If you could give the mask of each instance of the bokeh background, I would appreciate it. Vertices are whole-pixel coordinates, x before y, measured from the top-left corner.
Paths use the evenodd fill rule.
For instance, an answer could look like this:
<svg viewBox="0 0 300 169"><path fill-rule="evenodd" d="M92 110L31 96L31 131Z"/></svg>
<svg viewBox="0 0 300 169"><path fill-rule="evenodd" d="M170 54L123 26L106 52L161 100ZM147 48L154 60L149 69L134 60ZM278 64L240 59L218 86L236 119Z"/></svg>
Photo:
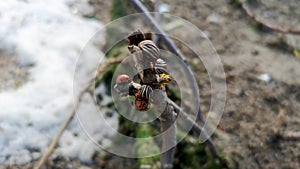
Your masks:
<svg viewBox="0 0 300 169"><path fill-rule="evenodd" d="M289 169L300 168L300 30L300 0L292 0L160 0L159 8L155 8L155 0L143 0L142 3L152 12L168 13L186 19L203 31L213 44L221 59L226 73L227 89L226 107L221 121L212 138L224 161L215 161L205 145L198 143L198 136L193 132L178 144L173 168L284 168ZM87 41L92 52L100 56L116 57L129 55L125 40L108 51L107 47L113 43L109 36L116 31L124 31L122 27L111 30L101 29L111 21L137 12L129 1L115 0L12 0L0 2L0 149L0 168L33 168L54 137L74 106L73 100L79 95L78 91L73 92L73 80L75 69L81 78L75 85L83 87L84 82L93 76L99 64L87 56L76 62ZM75 117L64 132L55 149L43 167L48 168L158 168L159 156L140 159L133 159L116 156L98 148L86 135ZM97 103L93 102L93 97L87 93L82 96L78 111L87 113L86 120L91 122L89 127L95 135L95 139L103 146L110 146L113 141L117 141L109 130L98 124L94 124L93 119L97 116L99 104L106 121L114 128L127 135L141 137L159 132L159 126L138 125L127 121L118 114L112 105L111 90L111 79L115 66L113 65L106 70L101 83L96 86ZM200 91L201 110L204 116L208 113L211 99L210 82L207 72L200 60L194 59L194 53L176 40L176 45L187 58L196 76ZM188 31L180 30L180 24L171 21L168 27L169 31L177 31L180 36L191 36ZM169 93L173 99L181 100L175 90ZM148 150L159 148L144 146L138 148ZM195 46L200 45L195 41Z"/></svg>

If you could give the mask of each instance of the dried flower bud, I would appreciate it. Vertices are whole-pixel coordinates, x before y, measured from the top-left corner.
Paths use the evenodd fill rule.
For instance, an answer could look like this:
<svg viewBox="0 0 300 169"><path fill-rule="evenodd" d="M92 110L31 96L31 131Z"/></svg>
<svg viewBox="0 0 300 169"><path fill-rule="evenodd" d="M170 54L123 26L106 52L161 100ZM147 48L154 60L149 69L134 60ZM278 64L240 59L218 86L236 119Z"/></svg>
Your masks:
<svg viewBox="0 0 300 169"><path fill-rule="evenodd" d="M118 76L116 80L116 84L128 83L132 80L131 79L128 75L124 74L122 74Z"/></svg>

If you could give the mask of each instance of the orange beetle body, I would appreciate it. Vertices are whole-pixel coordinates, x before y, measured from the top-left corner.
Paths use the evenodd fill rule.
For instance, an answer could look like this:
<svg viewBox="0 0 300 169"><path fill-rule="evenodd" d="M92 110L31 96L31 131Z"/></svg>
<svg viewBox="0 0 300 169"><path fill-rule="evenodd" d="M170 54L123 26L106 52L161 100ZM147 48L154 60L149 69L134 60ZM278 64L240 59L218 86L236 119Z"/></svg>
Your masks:
<svg viewBox="0 0 300 169"><path fill-rule="evenodd" d="M149 100L149 96L152 91L151 87L147 86L148 85L143 85L137 92L135 95L134 104L136 109L140 111L145 111L149 109L150 105Z"/></svg>
<svg viewBox="0 0 300 169"><path fill-rule="evenodd" d="M149 109L148 99L143 98L139 97L135 97L134 102L135 108L140 111L145 111Z"/></svg>

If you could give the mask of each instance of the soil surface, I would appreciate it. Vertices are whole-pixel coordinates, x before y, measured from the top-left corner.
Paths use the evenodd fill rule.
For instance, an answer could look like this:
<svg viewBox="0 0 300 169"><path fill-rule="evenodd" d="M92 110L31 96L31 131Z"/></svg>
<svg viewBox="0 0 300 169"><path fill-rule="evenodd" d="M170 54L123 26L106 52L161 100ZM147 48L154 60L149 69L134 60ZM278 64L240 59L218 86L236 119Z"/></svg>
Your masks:
<svg viewBox="0 0 300 169"><path fill-rule="evenodd" d="M213 140L227 161L229 168L236 168L253 169L257 168L272 169L291 169L300 168L300 139L299 135L300 129L300 61L295 55L295 51L299 51L300 47L299 43L289 44L285 39L299 39L299 35L289 35L273 31L254 22L241 7L239 1L209 0L161 0L170 5L170 13L186 19L202 30L207 32L223 63L226 74L227 86L227 95L226 106L223 116ZM297 0L287 2L282 0L270 5L270 1L264 1L251 6L255 13L273 24L277 24L276 18L280 18L278 22L279 26L290 24L288 27L300 29L299 11L300 5ZM57 163L49 162L49 168L114 168L114 163L123 163L126 169L135 164L135 160L126 160L108 155L103 158L95 156L96 165L81 164L63 159L55 159ZM201 104L202 112L208 112L210 101L210 83L204 69L194 69L200 86ZM109 22L111 1L90 0L95 7L94 17L105 23ZM260 77L270 77L270 80L263 81ZM6 61L5 57L0 57L1 63ZM27 73L21 73L21 78ZM184 55L189 52L183 51Z"/></svg>
<svg viewBox="0 0 300 169"><path fill-rule="evenodd" d="M295 55L295 51L299 50L300 46L297 40L300 36L277 32L259 24L249 17L242 7L242 1L206 0L199 1L171 0L166 0L162 2L170 5L170 13L188 20L202 30L206 32L216 49L222 60L226 74L227 86L227 102L225 110L217 131L213 139L218 148L224 155L228 163L229 168L246 168L250 169L259 168L300 168L300 144L299 140L300 112L300 61ZM257 17L269 24L290 29L300 29L299 1L253 1L249 5ZM201 105L202 112L208 112L210 103L210 83L205 71L201 67L194 69L200 87ZM188 56L189 52L182 49L184 54ZM189 32L182 32L181 36L185 36ZM293 43L288 43L292 38Z"/></svg>
<svg viewBox="0 0 300 169"><path fill-rule="evenodd" d="M300 61L294 55L292 51L300 48L299 45L294 48L285 44L284 41L287 35L276 32L256 24L243 10L237 2L232 2L220 0L212 1L200 1L169 0L164 1L172 6L170 13L184 18L188 20L204 31L208 31L210 39L221 57L226 72L227 82L227 102L224 114L218 128L216 135L213 140L217 144L219 149L224 152L231 168L300 168L300 146L299 137L291 137L291 135L299 134L300 118ZM200 84L202 108L202 112L207 112L209 107L210 98L206 91L210 89L209 81L203 73L195 73ZM271 8L265 0L263 6L256 5L257 16L265 9L280 9L287 11L281 8L283 2L276 2ZM291 27L299 26L300 22L299 17L288 20L292 22ZM270 76L271 80L267 82L259 79L259 76L265 73ZM287 13L281 12L282 18L289 18L291 14ZM291 4L287 3L289 8L296 8ZM274 17L271 24L276 24ZM293 35L296 40L299 36ZM284 20L286 27L288 22ZM279 26L282 23L280 19Z"/></svg>
<svg viewBox="0 0 300 169"><path fill-rule="evenodd" d="M1 80L0 87L0 91L4 91L6 90L13 89L17 88L24 83L27 79L28 70L30 66L23 66L19 63L18 62L16 57L3 51L0 51L0 74Z"/></svg>

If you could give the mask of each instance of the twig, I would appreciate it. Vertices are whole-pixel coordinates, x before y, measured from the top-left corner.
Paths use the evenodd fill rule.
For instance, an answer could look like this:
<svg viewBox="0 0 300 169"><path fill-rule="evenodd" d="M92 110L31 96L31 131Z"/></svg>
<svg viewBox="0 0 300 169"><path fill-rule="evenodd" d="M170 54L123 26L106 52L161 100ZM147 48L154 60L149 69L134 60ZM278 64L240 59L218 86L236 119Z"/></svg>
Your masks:
<svg viewBox="0 0 300 169"><path fill-rule="evenodd" d="M181 60L185 63L186 67L185 67L188 72L188 77L191 83L192 82L193 84L193 88L197 90L196 92L199 93L197 89L198 89L198 87L192 71L185 57L181 54L179 50L169 37L166 34L162 29L158 23L153 18L149 13L149 12L143 4L138 0L131 0L131 2L136 9L140 12L144 13L145 18L151 25L155 30L157 32L161 35L161 38L164 43L165 43L169 50L173 53ZM211 152L215 157L219 157L218 153L211 139L208 139L207 141ZM197 121L202 122L204 122L204 119L202 114L200 110L200 106L198 104L197 106L199 111L197 114Z"/></svg>
<svg viewBox="0 0 300 169"><path fill-rule="evenodd" d="M101 82L104 73L108 65L109 66L111 64L116 64L122 62L122 60L125 58L121 57L116 57L118 58L111 58L107 60L100 64L100 65L96 71L95 76L95 84L99 83L100 80Z"/></svg>
<svg viewBox="0 0 300 169"><path fill-rule="evenodd" d="M176 112L177 114L179 124L184 128L187 126L191 126L193 131L198 134L202 134L204 138L202 139L208 140L204 143L206 143L208 147L214 158L223 161L218 152L215 146L212 141L209 137L205 130L201 127L194 121L174 102L166 96L164 97L159 97L161 96L157 94L155 95L151 95L151 103L155 106L157 111L161 113L161 117L160 118L162 126L162 132L166 131L170 126L175 127L173 124L175 121L173 112ZM170 134L162 135L167 137L163 138L163 142L164 146L162 149L164 152L165 148L164 147L169 147L173 145L175 145L176 144L169 141L177 140L175 139L177 138L172 139L173 136L170 130ZM172 156L174 149L171 149L170 151L162 154L162 164L170 164L170 163L173 158ZM137 89L136 86L139 86L134 81L127 85L129 85ZM127 91L129 87L127 88L126 87L121 89ZM125 91L120 91L121 93ZM163 100L167 99L167 101ZM165 107L165 103L167 103L166 105ZM172 130L176 128L171 129Z"/></svg>
<svg viewBox="0 0 300 169"><path fill-rule="evenodd" d="M131 0L132 5L140 12L144 13L145 18L151 25L157 33L161 35L161 37L160 37L170 51L171 52L175 54L181 61L185 63L186 66L184 67L188 73L188 77L190 82L192 83L193 87L196 91L195 90L195 94L197 94L199 93L197 84L192 71L186 59L180 52L180 51L173 42L166 34L160 26L150 14L146 7L138 0ZM197 105L198 109L200 106L201 105Z"/></svg>
<svg viewBox="0 0 300 169"><path fill-rule="evenodd" d="M286 131L283 135L284 138L294 140L299 140L300 138L300 131L297 132L293 131Z"/></svg>
<svg viewBox="0 0 300 169"><path fill-rule="evenodd" d="M161 151L163 152L161 155L161 168L164 169L169 169L173 168L173 164L175 152L176 138L176 127L175 122L176 118L174 113L172 112L174 111L173 106L168 104L168 98L166 93L164 89L151 93L150 99L151 103L155 106L156 110L160 115L161 128L162 136L162 140Z"/></svg>
<svg viewBox="0 0 300 169"><path fill-rule="evenodd" d="M162 39L171 52L173 53L181 60L186 64L188 64L186 58L181 54L179 50L173 42L166 34L162 29L158 23L155 20L149 13L149 12L145 6L138 0L131 0L131 2L136 9L140 12L144 13L145 18L151 25L158 34L160 34ZM191 73L193 74L192 71Z"/></svg>
<svg viewBox="0 0 300 169"><path fill-rule="evenodd" d="M156 63L159 56L159 51L156 46L153 42L146 41L142 41L137 45L143 47L139 48L134 46L127 48L132 52L135 64L136 70L138 71L139 77L143 85L139 89L136 87L140 84L133 81L129 84L140 92L134 93L128 92L135 96L135 98L140 100L147 99L146 101L151 100L150 101L154 106L158 114L160 114L161 129L162 135L161 150L163 152L161 155L161 169L168 169L173 168L173 164L175 151L176 139L176 135L175 116L173 112L173 108L167 104L167 96L166 91L164 86L151 82L159 75L154 71L147 71L147 65L151 66L154 60L152 58L154 58ZM150 55L143 54L143 50L153 54L151 58L146 57ZM139 105L138 102L135 102L136 106L141 109L138 110L143 110L144 108ZM150 92L150 88L152 90L152 88L156 89L154 92ZM148 93L149 90L149 95L142 96L142 92L144 94ZM148 88L142 88L146 84ZM145 48L146 44L149 45L148 48ZM130 50L131 48L135 50Z"/></svg>
<svg viewBox="0 0 300 169"><path fill-rule="evenodd" d="M192 130L198 134L199 136L202 132L203 134L203 135L207 141L205 142L209 148L210 152L212 153L213 157L217 159L222 160L215 146L212 141L209 137L204 129L202 128L196 123L183 111L182 110L178 105L171 100L169 98L168 103L171 104L173 107L175 112L179 113L178 114L179 120L178 118L180 124L185 125L192 126Z"/></svg>
<svg viewBox="0 0 300 169"><path fill-rule="evenodd" d="M90 87L90 83L89 85L85 87L83 91L81 91L75 104L74 107L70 113L68 117L62 125L60 129L55 137L52 141L47 150L40 159L38 163L35 168L36 169L40 169L45 163L54 150L56 146L64 131L72 120L75 114L76 110L78 107L80 102L83 95L88 89Z"/></svg>
<svg viewBox="0 0 300 169"><path fill-rule="evenodd" d="M80 102L82 97L84 93L89 91L92 84L93 85L95 83L92 83L94 79L93 79L91 80L90 80L87 86L80 92L78 97L71 112L70 112L68 117L62 125L60 129L55 137L52 141L47 150L42 156L37 164L34 169L39 169L43 166L44 166L46 162L49 157L53 152L57 144L63 133L70 123L74 117L75 114ZM121 62L123 58L119 57L120 58L116 58L110 59L106 61L102 64L100 66L97 70L96 73L96 77L99 77L95 80L101 80L102 76L101 76L109 64L113 64Z"/></svg>
<svg viewBox="0 0 300 169"><path fill-rule="evenodd" d="M159 12L160 0L155 0L154 8L155 16L154 17L157 23L161 22L160 21L160 13ZM152 34L152 38L155 44L156 43L157 43L159 39L157 35L156 34Z"/></svg>
<svg viewBox="0 0 300 169"><path fill-rule="evenodd" d="M267 23L257 17L251 9L244 3L240 2L243 9L249 17L253 19L256 22L266 27L275 31L283 33L300 34L300 30L294 29L283 28L283 27L273 25L269 23Z"/></svg>

